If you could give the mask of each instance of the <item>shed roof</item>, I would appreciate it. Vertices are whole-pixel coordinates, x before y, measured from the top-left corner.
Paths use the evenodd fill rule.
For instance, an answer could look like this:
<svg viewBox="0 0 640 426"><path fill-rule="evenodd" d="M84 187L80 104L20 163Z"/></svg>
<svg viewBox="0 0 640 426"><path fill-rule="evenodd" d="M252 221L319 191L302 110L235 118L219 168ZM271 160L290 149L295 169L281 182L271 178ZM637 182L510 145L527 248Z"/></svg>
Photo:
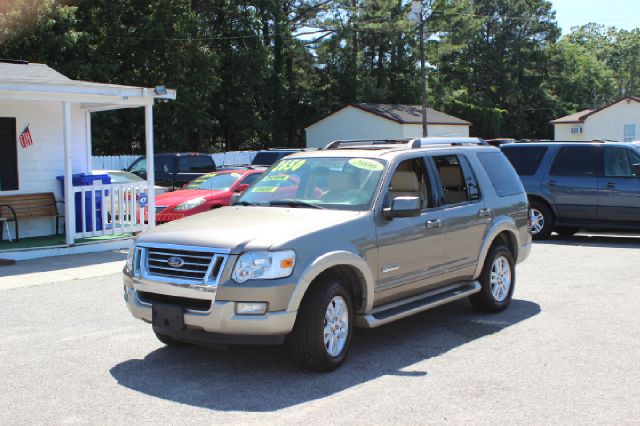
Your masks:
<svg viewBox="0 0 640 426"><path fill-rule="evenodd" d="M422 105L395 104L359 103L355 103L350 105L381 117L403 124L422 124ZM427 120L428 124L437 125L466 125L470 127L471 123L451 115L435 110L431 108L427 108Z"/></svg>
<svg viewBox="0 0 640 426"><path fill-rule="evenodd" d="M590 116L595 114L603 110L621 102L625 100L634 101L640 103L640 98L633 96L624 96L624 97L613 102L607 104L599 108L595 109L589 109L578 112L550 121L551 124L561 124L582 123Z"/></svg>

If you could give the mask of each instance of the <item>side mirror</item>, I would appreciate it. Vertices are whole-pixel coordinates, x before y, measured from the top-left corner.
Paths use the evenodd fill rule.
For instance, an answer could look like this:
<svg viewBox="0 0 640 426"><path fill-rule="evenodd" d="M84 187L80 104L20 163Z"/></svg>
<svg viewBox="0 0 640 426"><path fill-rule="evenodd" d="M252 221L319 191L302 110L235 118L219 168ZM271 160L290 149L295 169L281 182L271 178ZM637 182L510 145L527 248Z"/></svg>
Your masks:
<svg viewBox="0 0 640 426"><path fill-rule="evenodd" d="M231 197L230 201L230 205L235 205L238 201L240 197L241 194L236 192L234 192Z"/></svg>
<svg viewBox="0 0 640 426"><path fill-rule="evenodd" d="M239 184L234 190L235 193L241 193L245 191L249 186L248 184Z"/></svg>
<svg viewBox="0 0 640 426"><path fill-rule="evenodd" d="M392 200L390 208L383 209L383 216L388 219L399 217L411 217L420 215L421 209L421 203L419 197L397 197Z"/></svg>
<svg viewBox="0 0 640 426"><path fill-rule="evenodd" d="M640 177L640 163L636 164L633 164L632 169L633 167L633 173L636 177Z"/></svg>

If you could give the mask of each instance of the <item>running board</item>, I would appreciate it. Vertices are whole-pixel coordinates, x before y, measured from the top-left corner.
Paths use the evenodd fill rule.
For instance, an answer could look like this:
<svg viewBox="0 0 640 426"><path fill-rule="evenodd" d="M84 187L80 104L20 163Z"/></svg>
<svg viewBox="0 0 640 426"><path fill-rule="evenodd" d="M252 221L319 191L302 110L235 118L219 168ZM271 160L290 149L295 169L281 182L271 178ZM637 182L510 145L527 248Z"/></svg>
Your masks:
<svg viewBox="0 0 640 426"><path fill-rule="evenodd" d="M355 317L356 325L365 328L372 328L380 326L436 307L474 294L481 290L481 284L477 281L466 281L457 283L425 293L406 299L380 306L374 309L368 314Z"/></svg>

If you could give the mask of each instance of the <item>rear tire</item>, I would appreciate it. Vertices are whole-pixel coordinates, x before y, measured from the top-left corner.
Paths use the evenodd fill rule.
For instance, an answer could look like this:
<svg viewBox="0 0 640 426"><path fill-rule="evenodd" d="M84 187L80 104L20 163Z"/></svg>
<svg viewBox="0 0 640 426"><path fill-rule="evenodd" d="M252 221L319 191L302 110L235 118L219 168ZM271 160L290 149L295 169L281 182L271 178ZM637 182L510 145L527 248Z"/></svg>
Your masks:
<svg viewBox="0 0 640 426"><path fill-rule="evenodd" d="M301 305L291 337L291 347L295 361L299 366L310 370L326 372L335 370L344 362L348 353L353 327L353 303L351 294L342 283L334 279L325 279L313 284L305 296Z"/></svg>
<svg viewBox="0 0 640 426"><path fill-rule="evenodd" d="M173 339L172 337L167 335L154 332L156 336L161 342L167 346L172 347L185 347L192 346L188 343Z"/></svg>
<svg viewBox="0 0 640 426"><path fill-rule="evenodd" d="M470 296L470 303L477 311L493 313L502 311L507 308L511 300L515 285L516 277L512 253L504 245L498 244L494 244L490 250L485 261L479 280L482 286L480 292Z"/></svg>
<svg viewBox="0 0 640 426"><path fill-rule="evenodd" d="M543 240L548 239L553 230L554 215L546 204L536 200L530 202L530 209L531 231L533 239L538 240Z"/></svg>

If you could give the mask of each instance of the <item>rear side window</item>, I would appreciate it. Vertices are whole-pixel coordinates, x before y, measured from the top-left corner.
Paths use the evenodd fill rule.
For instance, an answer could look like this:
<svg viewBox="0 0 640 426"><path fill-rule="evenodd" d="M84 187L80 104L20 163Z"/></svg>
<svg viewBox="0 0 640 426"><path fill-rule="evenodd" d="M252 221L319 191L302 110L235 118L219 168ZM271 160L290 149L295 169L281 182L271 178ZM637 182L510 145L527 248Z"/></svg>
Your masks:
<svg viewBox="0 0 640 426"><path fill-rule="evenodd" d="M154 157L154 167L155 173L169 173L174 171L175 157L171 155L158 155ZM145 163L145 169L146 167L146 161Z"/></svg>
<svg viewBox="0 0 640 426"><path fill-rule="evenodd" d="M499 152L485 152L476 154L479 160L487 174L498 196L502 197L512 195L524 193L524 189L520 180L513 167L503 154Z"/></svg>
<svg viewBox="0 0 640 426"><path fill-rule="evenodd" d="M459 157L455 155L449 155L447 156L434 156L433 160L437 169L442 187L444 198L445 205L457 204L470 201L467 183ZM476 192L476 196L480 195Z"/></svg>
<svg viewBox="0 0 640 426"><path fill-rule="evenodd" d="M548 148L543 146L537 147L503 147L502 150L504 154L512 164L519 176L531 176L535 174Z"/></svg>
<svg viewBox="0 0 640 426"><path fill-rule="evenodd" d="M574 176L579 177L584 176L593 177L602 175L602 169L601 150L594 147L579 147L565 147L560 149L551 167L550 174L554 176Z"/></svg>
<svg viewBox="0 0 640 426"><path fill-rule="evenodd" d="M208 172L216 170L212 158L208 156L200 155L202 156L187 156L179 157L179 172Z"/></svg>

